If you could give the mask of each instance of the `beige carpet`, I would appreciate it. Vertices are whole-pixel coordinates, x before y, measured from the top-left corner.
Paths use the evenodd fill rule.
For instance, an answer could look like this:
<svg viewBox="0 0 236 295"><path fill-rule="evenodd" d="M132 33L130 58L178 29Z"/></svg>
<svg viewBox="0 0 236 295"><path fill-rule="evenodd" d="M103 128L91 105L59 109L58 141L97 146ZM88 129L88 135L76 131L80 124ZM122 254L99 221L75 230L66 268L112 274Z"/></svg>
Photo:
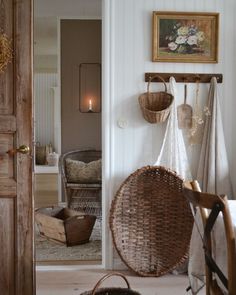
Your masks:
<svg viewBox="0 0 236 295"><path fill-rule="evenodd" d="M97 219L94 226L90 239L89 243L84 244L70 247L67 247L66 245L50 240L45 237L39 235L39 232L36 225L35 230L35 238L36 260L37 262L56 261L94 261L102 259L101 240L101 220Z"/></svg>
<svg viewBox="0 0 236 295"><path fill-rule="evenodd" d="M58 243L41 236L37 235L35 240L36 254L36 262L49 261L70 261L77 260L82 261L97 260L101 260L102 257L101 252L101 240L92 240L88 243L80 245L69 247L63 244Z"/></svg>

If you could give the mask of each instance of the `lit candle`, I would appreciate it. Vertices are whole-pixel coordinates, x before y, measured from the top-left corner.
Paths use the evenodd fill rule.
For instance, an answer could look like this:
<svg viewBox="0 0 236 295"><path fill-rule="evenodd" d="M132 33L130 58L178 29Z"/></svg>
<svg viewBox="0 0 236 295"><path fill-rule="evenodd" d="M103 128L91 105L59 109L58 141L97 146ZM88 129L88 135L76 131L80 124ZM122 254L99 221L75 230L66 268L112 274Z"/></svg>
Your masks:
<svg viewBox="0 0 236 295"><path fill-rule="evenodd" d="M89 103L89 111L92 111L92 100L90 98Z"/></svg>

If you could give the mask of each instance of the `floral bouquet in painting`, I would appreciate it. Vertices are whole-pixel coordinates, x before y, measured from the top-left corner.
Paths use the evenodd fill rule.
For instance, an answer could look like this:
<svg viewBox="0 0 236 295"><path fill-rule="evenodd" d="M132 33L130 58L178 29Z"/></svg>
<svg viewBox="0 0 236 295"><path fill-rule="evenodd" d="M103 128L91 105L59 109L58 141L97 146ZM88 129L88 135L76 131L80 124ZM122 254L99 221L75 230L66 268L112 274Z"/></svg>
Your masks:
<svg viewBox="0 0 236 295"><path fill-rule="evenodd" d="M204 52L204 46L205 36L204 32L200 30L197 26L193 25L182 25L182 24L178 22L173 27L171 34L166 36L166 40L168 43L168 50L172 52L175 52L181 54L187 54Z"/></svg>
<svg viewBox="0 0 236 295"><path fill-rule="evenodd" d="M218 43L219 21L219 13L201 13L153 11L153 24L152 61L178 62L187 62L214 63L218 62Z"/></svg>

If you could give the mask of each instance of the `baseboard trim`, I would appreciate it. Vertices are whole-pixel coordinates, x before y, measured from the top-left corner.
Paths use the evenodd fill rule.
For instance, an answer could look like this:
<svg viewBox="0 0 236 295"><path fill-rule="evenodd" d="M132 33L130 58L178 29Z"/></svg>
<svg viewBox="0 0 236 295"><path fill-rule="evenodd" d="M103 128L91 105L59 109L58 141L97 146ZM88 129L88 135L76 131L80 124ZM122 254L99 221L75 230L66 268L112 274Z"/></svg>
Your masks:
<svg viewBox="0 0 236 295"><path fill-rule="evenodd" d="M104 269L103 265L101 264L90 264L82 265L84 264L70 265L38 265L37 263L36 267L36 271L75 271L79 270L96 269Z"/></svg>

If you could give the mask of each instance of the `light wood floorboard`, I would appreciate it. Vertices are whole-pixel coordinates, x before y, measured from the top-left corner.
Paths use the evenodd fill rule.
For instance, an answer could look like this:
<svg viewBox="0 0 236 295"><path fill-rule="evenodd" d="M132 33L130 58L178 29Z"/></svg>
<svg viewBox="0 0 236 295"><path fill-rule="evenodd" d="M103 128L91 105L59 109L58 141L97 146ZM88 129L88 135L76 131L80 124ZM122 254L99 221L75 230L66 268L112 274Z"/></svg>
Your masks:
<svg viewBox="0 0 236 295"><path fill-rule="evenodd" d="M80 270L78 271L37 271L37 295L78 295L85 291L91 290L99 279L104 275L108 273L108 271L100 270ZM124 273L130 283L132 289L139 291L143 295L182 295L186 294L191 295L191 292L186 293L186 288L188 285L188 277L185 275L170 275L170 274L157 278L149 278L139 277L129 272L125 271L121 273ZM125 286L125 284L120 277L112 277L104 282L103 286L115 286L120 287ZM204 290L201 290L197 295L205 295Z"/></svg>

